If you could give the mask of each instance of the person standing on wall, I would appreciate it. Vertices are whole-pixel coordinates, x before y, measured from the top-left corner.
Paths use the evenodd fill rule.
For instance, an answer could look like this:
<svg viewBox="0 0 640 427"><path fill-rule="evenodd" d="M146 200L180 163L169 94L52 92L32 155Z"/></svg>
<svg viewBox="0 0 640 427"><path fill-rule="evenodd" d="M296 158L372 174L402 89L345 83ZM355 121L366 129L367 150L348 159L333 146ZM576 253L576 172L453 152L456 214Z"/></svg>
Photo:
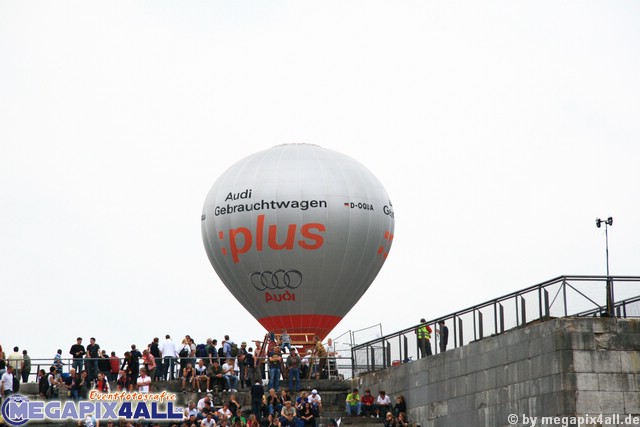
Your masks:
<svg viewBox="0 0 640 427"><path fill-rule="evenodd" d="M82 344L82 338L78 336L76 344L72 345L69 352L73 358L72 367L78 372L83 370L84 366L84 361L83 359L86 353L85 348Z"/></svg>
<svg viewBox="0 0 640 427"><path fill-rule="evenodd" d="M445 320L441 320L438 322L439 328L435 332L439 335L440 339L439 340L439 348L440 352L445 352L448 342L448 338L449 332L448 328L445 324Z"/></svg>
<svg viewBox="0 0 640 427"><path fill-rule="evenodd" d="M96 339L92 336L90 339L90 344L86 348L86 366L88 373L88 380L91 381L97 379L97 375L99 371L98 367L98 363L100 356L100 346L96 343Z"/></svg>
<svg viewBox="0 0 640 427"><path fill-rule="evenodd" d="M31 359L29 355L28 356L27 351L26 349L22 351L23 357L23 362L21 374L22 378L22 382L24 383L28 382L28 379L31 372Z"/></svg>
<svg viewBox="0 0 640 427"><path fill-rule="evenodd" d="M329 377L325 375L324 370L326 366L328 353L327 352L319 337L314 335L314 349L313 354L317 357L319 361L318 368L315 375L316 379L327 378Z"/></svg>
<svg viewBox="0 0 640 427"><path fill-rule="evenodd" d="M421 323L416 329L417 338L418 342L418 346L421 354L421 358L432 355L431 345L430 341L432 329L426 322L426 321L423 317L420 321Z"/></svg>

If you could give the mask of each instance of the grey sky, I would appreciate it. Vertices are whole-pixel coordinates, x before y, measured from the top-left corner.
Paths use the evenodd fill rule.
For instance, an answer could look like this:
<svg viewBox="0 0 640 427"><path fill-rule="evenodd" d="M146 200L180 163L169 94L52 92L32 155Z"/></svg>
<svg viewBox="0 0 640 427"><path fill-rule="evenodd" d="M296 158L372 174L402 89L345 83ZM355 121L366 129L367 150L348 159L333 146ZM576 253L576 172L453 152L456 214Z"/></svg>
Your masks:
<svg viewBox="0 0 640 427"><path fill-rule="evenodd" d="M640 134L640 4L629 1L528 1L388 2L366 1L76 2L0 1L0 278L4 324L0 345L28 348L35 357L51 357L59 346L66 352L77 336L95 336L104 348L122 353L132 342L142 347L154 336L191 334L197 341L229 334L238 341L260 338L264 330L229 294L208 263L200 235L200 216L206 193L219 175L240 158L281 143L308 142L348 154L367 166L383 183L395 207L396 232L391 255L371 288L331 335L382 322L384 332L390 332L562 274L605 274L604 231L595 227L595 217L615 217L609 236L612 274L636 275L640 264L639 138Z"/></svg>

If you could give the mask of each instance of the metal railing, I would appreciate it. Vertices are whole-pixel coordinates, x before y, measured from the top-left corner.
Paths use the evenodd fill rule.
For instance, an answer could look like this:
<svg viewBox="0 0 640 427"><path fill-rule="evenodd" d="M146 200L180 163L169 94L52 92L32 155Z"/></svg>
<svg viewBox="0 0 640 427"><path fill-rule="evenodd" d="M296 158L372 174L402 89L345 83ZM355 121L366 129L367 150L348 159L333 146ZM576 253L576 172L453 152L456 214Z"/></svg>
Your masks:
<svg viewBox="0 0 640 427"><path fill-rule="evenodd" d="M59 369L58 373L65 377L69 374L70 369L73 368L79 373L83 370L89 371L91 362L96 362L95 369L95 375L99 372L104 373L109 380L114 381L117 376L117 372L113 372L110 363L112 359L103 357L97 358L84 357L79 359L73 358L60 358L58 366L54 358L30 358L30 365L31 367L27 376L27 381L35 381L40 370L44 368L45 374L49 373L50 367L55 366ZM182 370L190 362L194 368L198 360L207 358L195 357L180 357L172 358L172 362L167 365L167 360L163 358L155 359L157 375L169 378L180 378ZM118 373L126 359L122 357L117 357L118 364ZM138 362L140 369L146 366L144 360L140 358ZM219 357L220 360L229 359L237 360L235 357L223 358ZM21 360L21 365L25 362Z"/></svg>
<svg viewBox="0 0 640 427"><path fill-rule="evenodd" d="M624 318L633 317L640 317L640 296L619 301L613 304L614 313L615 313L614 317ZM600 310L596 309L592 309L576 314L575 316L583 317L594 316L602 316L606 315Z"/></svg>
<svg viewBox="0 0 640 427"><path fill-rule="evenodd" d="M448 344L446 348L456 348L487 337L503 333L508 330L552 318L572 316L597 316L640 317L640 276L561 276L450 314L426 321L432 330L430 343L433 355L440 352L441 336L438 323L443 320L448 327ZM416 332L420 324L352 347L352 377L410 361L422 357Z"/></svg>
<svg viewBox="0 0 640 427"><path fill-rule="evenodd" d="M332 357L327 357L326 367L329 379L341 379L350 378L351 372L351 350L352 344L347 342L350 337L340 336L334 341L336 348L336 355ZM95 374L104 373L106 378L111 381L115 381L118 375L105 365L100 365L111 360L108 358L81 358L82 364L74 363L75 358L60 358L59 374L64 378L68 377L70 368L77 367L76 371L89 370L88 366L91 361L95 361L99 364L96 368ZM156 376L180 379L182 370L188 362L194 364L203 357L183 358L178 357L173 359L172 363L168 366L165 359L156 359ZM56 366L53 358L30 358L31 367L27 376L27 382L37 381L39 372L42 368L48 374L51 366ZM310 362L307 378L314 375L318 371L319 358L313 357ZM118 357L118 370L120 370L125 359ZM283 354L283 368L285 363L289 354ZM140 369L146 366L141 358L139 364ZM259 360L269 357L254 357ZM168 370L165 374L166 369L171 369L173 374ZM237 359L233 356L228 359ZM23 382L21 376L19 381Z"/></svg>
<svg viewBox="0 0 640 427"><path fill-rule="evenodd" d="M561 276L450 314L426 321L433 330L431 337L432 353L440 353L441 336L437 333L439 321L444 321L449 329L448 348L456 348L486 337L503 333L510 329L556 317L579 316L597 316L640 317L640 276ZM364 330L344 333L334 340L336 355L331 364L330 378L354 378L363 373L370 372L413 360L421 357L416 331L419 324L382 337L382 328L379 324ZM53 363L53 358L45 359L31 359L32 369L28 379L35 379L40 368L48 372ZM182 358L176 358L173 367L175 376L179 376ZM73 358L63 358L66 373L73 362ZM361 344L354 343L366 336L377 336ZM156 361L160 367L162 361ZM120 357L119 366L123 365ZM86 362L92 359L82 359Z"/></svg>

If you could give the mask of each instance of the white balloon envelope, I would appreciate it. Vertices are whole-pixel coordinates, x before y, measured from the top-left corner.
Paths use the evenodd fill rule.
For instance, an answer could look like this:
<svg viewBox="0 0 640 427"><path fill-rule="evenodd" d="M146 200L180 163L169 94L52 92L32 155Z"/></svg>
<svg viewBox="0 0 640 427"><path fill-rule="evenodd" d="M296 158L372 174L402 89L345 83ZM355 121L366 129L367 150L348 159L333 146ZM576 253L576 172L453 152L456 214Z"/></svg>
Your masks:
<svg viewBox="0 0 640 427"><path fill-rule="evenodd" d="M246 157L231 167L215 182L205 201L201 222L204 245L210 261L221 280L242 305L270 332L285 329L290 333L314 333L323 339L351 309L373 282L389 252L394 234L394 212L386 191L376 177L362 165L348 156L310 144L284 144Z"/></svg>

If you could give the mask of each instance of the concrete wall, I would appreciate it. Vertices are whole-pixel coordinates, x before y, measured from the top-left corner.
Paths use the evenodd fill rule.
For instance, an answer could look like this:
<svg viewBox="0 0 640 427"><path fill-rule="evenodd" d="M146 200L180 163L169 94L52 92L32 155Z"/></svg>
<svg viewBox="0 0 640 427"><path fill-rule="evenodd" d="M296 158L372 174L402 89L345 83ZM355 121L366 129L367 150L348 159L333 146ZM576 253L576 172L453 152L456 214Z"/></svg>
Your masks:
<svg viewBox="0 0 640 427"><path fill-rule="evenodd" d="M361 391L369 387L374 395L383 388L392 398L403 393L408 403L410 420L422 426L439 427L532 425L523 421L523 414L530 417L592 415L631 414L640 415L640 319L580 318L562 318L534 324L433 356L360 377L354 381ZM516 424L510 424L507 417L515 413L518 417ZM585 420L596 426L593 419Z"/></svg>

